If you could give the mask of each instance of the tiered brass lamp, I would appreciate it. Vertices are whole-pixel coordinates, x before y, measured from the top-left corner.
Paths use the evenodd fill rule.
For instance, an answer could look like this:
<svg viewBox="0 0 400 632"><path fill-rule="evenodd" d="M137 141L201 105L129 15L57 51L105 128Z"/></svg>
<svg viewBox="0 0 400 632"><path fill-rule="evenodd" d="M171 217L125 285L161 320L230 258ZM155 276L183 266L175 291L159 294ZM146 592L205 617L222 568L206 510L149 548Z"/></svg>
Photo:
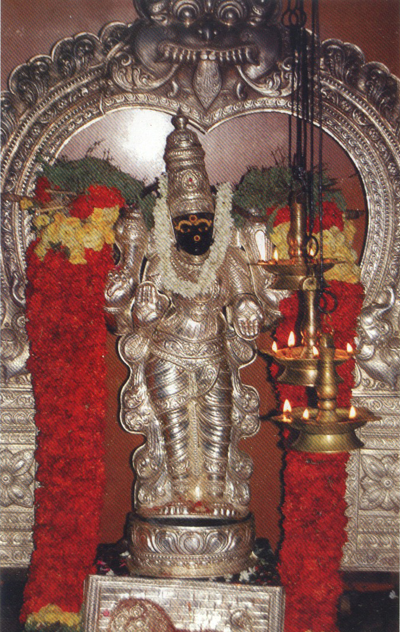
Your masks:
<svg viewBox="0 0 400 632"><path fill-rule="evenodd" d="M279 349L274 343L270 354L279 365L284 369L277 381L284 383L312 387L316 385L318 377L318 367L320 339L320 318L317 303L318 280L314 273L305 278L300 289L304 303L304 313L301 325L301 332L302 342L300 346L296 346L295 335L292 331L288 340L288 347ZM353 354L353 350L350 345L346 350L335 349L333 360L335 365L339 365L351 358ZM337 376L338 380L342 379Z"/></svg>
<svg viewBox="0 0 400 632"><path fill-rule="evenodd" d="M287 347L279 350L274 343L271 352L263 351L285 369L278 379L280 382L311 387L315 386L317 378L319 349L320 321L318 306L319 284L318 272L326 271L332 268L339 261L327 260L320 261L314 257L318 251L318 245L315 238L307 240L306 235L305 195L301 192L296 194L291 192L289 203L290 207L290 228L287 239L289 248L289 259L280 261L273 260L264 262L260 260L257 265L267 268L276 278L273 285L274 289L299 290L303 299L304 313L300 329L302 341L300 346L296 346L294 331L289 338ZM338 365L348 360L354 354L350 347L346 350L335 350L334 363Z"/></svg>
<svg viewBox="0 0 400 632"><path fill-rule="evenodd" d="M338 377L335 367L335 356L337 352L334 346L332 334L321 334L319 348L320 352L317 361L317 378L315 384L317 396L317 408L298 407L292 410L286 405L284 414L272 417L272 421L288 425L301 432L291 447L299 451L314 452L335 452L348 451L362 447L363 443L359 440L354 431L369 421L376 421L378 418L364 408L356 409L353 405L348 408L337 408Z"/></svg>
<svg viewBox="0 0 400 632"><path fill-rule="evenodd" d="M278 380L279 382L315 388L318 400L317 408L295 408L292 412L289 402L285 402L283 415L272 417L272 421L290 425L301 432L292 446L295 450L311 452L332 452L349 451L363 446L354 431L369 421L378 420L367 409L338 408L336 400L340 378L335 368L355 355L350 344L346 350L335 349L332 334L322 334L318 304L323 278L323 272L333 267L339 261L315 259L319 246L314 238L306 240L306 213L303 193L290 195L290 228L287 239L289 247L289 259L282 261L260 261L256 264L264 267L277 277L273 285L275 289L283 289L299 291L303 306L304 312L300 330L302 340L300 346L296 346L294 332L289 336L288 347L279 349L274 341L270 352L264 351L263 354L269 355L284 369Z"/></svg>

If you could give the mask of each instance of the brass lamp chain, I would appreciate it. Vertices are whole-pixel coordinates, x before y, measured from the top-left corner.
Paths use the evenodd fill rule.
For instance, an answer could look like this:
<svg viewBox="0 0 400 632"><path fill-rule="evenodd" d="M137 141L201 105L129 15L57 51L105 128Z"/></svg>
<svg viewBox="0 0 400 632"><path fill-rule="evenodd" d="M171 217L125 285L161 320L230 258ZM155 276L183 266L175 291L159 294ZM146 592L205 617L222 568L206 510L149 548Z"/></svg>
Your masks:
<svg viewBox="0 0 400 632"><path fill-rule="evenodd" d="M319 285L321 296L326 288L326 283L324 277L324 250L323 227L323 188L322 184L323 180L323 142L322 119L322 94L321 85L320 46L319 11L319 0L312 0L313 32L313 43L317 45L317 62L314 66L316 71L317 83L318 105L318 142L319 146L318 159L318 195L317 204L319 216L319 245L320 255L319 278ZM319 310L326 314L330 312L323 309L319 300ZM337 305L337 299L334 303L334 309Z"/></svg>
<svg viewBox="0 0 400 632"><path fill-rule="evenodd" d="M284 370L278 377L278 382L315 388L318 406L311 408L296 407L292 411L289 401L285 402L282 414L271 418L276 422L296 429L300 433L290 448L306 452L342 452L359 448L363 445L354 431L366 423L377 419L367 409L339 408L337 402L339 376L335 367L349 360L353 352L335 348L331 314L338 305L338 297L330 290L323 273L338 262L323 259L323 174L322 161L323 153L321 73L321 59L318 0L312 0L312 29L310 34L305 27L304 0L288 1L287 9L282 16L282 23L289 31L289 37L292 50L292 71L294 79L289 120L289 164L292 179L289 197L290 215L290 226L288 238L290 260L280 264L283 279L279 279L280 287L299 290L302 303L299 311L303 311L301 330L302 344L296 347L288 341L288 347L281 349L272 347L273 357ZM311 253L309 247L314 239L313 231L316 212L319 220L319 261L315 261L315 252ZM293 154L293 133L292 124L296 116L296 149ZM314 164L315 135L318 143L317 165ZM321 320L318 311L326 317L325 327L321 328ZM321 331L329 326L330 333ZM296 270L296 274L290 273L288 269ZM277 270L278 262L273 265Z"/></svg>
<svg viewBox="0 0 400 632"><path fill-rule="evenodd" d="M301 181L304 185L304 176L306 168L306 152L307 136L305 110L308 110L307 102L308 98L307 53L307 33L305 27L307 18L304 8L304 0L295 0L293 7L291 0L288 0L288 6L282 17L282 23L288 29L291 50L292 68L292 87L291 112L289 116L288 153L289 166L292 172L291 187L293 188L294 181ZM295 151L293 151L293 134L294 120L296 129L295 144Z"/></svg>
<svg viewBox="0 0 400 632"><path fill-rule="evenodd" d="M321 299L327 291L327 285L324 276L324 245L322 221L323 217L323 144L322 121L322 104L320 54L319 1L311 0L311 32L306 29L307 17L304 7L304 0L288 0L286 11L282 15L282 24L288 29L292 62L292 87L291 112L289 116L288 145L288 159L291 170L291 192L295 186L304 192L306 202L305 207L307 222L307 241L311 240L316 214L319 218L319 267L317 273L318 278L319 310L325 314L329 312L327 301ZM332 297L334 309L336 306L335 297Z"/></svg>

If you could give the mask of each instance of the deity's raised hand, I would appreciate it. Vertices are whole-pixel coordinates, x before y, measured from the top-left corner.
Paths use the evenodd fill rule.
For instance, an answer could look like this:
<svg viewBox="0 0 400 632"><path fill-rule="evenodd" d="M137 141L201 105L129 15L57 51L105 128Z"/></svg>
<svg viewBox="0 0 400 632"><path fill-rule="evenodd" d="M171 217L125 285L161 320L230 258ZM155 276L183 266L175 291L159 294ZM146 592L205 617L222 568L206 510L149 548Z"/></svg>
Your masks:
<svg viewBox="0 0 400 632"><path fill-rule="evenodd" d="M142 325L148 325L159 319L162 314L165 310L167 305L167 299L157 291L157 289L153 283L147 281L139 285L136 292L135 302L133 310L133 314L136 320Z"/></svg>

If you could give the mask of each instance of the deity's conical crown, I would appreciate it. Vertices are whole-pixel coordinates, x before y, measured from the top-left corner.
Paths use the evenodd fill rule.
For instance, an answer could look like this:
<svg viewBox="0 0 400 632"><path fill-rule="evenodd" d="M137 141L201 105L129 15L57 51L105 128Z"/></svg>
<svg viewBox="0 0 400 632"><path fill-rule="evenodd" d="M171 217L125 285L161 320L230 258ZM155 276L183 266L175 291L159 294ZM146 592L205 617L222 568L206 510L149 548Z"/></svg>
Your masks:
<svg viewBox="0 0 400 632"><path fill-rule="evenodd" d="M187 128L188 119L179 113L172 120L175 130L168 136L164 155L168 176L168 204L172 218L185 214L200 212L214 212L214 205L204 161L204 151L196 134Z"/></svg>

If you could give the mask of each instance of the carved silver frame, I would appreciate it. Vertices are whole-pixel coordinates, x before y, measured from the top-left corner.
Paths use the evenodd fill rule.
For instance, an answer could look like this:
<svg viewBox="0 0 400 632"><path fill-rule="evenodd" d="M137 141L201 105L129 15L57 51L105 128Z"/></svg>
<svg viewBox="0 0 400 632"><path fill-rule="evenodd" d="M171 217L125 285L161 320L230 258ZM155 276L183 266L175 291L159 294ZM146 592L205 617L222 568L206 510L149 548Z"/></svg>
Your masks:
<svg viewBox="0 0 400 632"><path fill-rule="evenodd" d="M9 90L2 95L3 186L2 215L2 407L1 460L1 560L4 567L19 567L28 565L32 548L34 452L35 437L34 402L29 376L24 368L28 352L28 343L24 327L25 250L30 238L29 218L20 211L14 196L31 194L35 178L37 156L53 162L60 149L71 135L92 121L120 108L139 107L174 113L180 108L200 130L207 131L230 118L256 112L288 113L290 106L290 72L282 59L278 70L262 83L250 82L239 63L233 68L219 67L221 77L228 72L235 77L232 90L206 107L202 105L193 89L186 100L180 98L179 83L187 69L183 65L172 75L155 84L129 84L122 72L126 63L123 39L130 25L113 23L105 26L98 36L86 33L64 39L56 44L49 55L37 56L15 69L9 78ZM343 570L397 570L397 507L390 492L398 483L399 400L395 385L399 362L399 298L398 267L400 248L400 116L399 81L380 63L365 63L363 54L356 46L329 39L321 47L321 74L323 94L322 126L325 131L338 142L356 166L364 187L369 213L368 233L362 263L362 278L366 294L360 328L360 347L365 350L358 365L354 401L380 414L383 420L363 429L360 434L366 448L351 455L347 490L348 514L348 542L344 551ZM389 355L388 376L380 369ZM369 494L371 482L376 494ZM128 65L137 63L130 57Z"/></svg>
<svg viewBox="0 0 400 632"><path fill-rule="evenodd" d="M217 632L283 632L285 591L280 587L235 585L211 582L199 582L189 580L128 578L96 576L90 575L86 582L85 591L85 632L107 632L111 627L112 615L119 603L131 599L153 601L163 608L175 626L179 629L190 630L211 629Z"/></svg>

